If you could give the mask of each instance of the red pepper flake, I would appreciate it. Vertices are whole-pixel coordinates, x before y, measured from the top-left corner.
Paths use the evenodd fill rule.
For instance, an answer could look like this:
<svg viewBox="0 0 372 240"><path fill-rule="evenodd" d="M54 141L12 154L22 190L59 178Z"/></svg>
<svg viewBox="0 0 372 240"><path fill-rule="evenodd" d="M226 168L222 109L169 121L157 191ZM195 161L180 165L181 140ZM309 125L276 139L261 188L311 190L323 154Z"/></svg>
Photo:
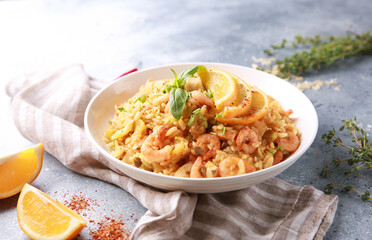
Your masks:
<svg viewBox="0 0 372 240"><path fill-rule="evenodd" d="M64 201L64 204L79 214L80 214L85 210L93 210L91 209L95 206L99 206L96 200L95 199L82 196L83 195L73 194L70 199ZM82 215L85 216L86 216L86 214Z"/></svg>
<svg viewBox="0 0 372 240"><path fill-rule="evenodd" d="M95 230L89 229L91 237L92 240L125 240L129 239L130 235L124 228L124 224L122 215L119 220L118 220L105 216L103 220L99 221L97 224L98 227Z"/></svg>

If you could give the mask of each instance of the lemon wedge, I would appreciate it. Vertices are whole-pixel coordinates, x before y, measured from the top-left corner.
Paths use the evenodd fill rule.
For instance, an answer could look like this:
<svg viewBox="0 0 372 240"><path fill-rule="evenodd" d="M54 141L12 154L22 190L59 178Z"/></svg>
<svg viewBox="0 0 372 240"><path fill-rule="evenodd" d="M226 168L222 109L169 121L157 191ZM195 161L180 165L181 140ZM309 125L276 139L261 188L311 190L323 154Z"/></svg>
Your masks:
<svg viewBox="0 0 372 240"><path fill-rule="evenodd" d="M208 89L212 92L215 105L217 109L222 110L226 106L232 103L236 99L238 92L237 88L236 83L232 75L222 70L216 69L199 68L197 73L201 79L203 84L206 89Z"/></svg>
<svg viewBox="0 0 372 240"><path fill-rule="evenodd" d="M269 108L269 99L267 95L261 90L257 87L256 86L252 86L252 100L250 108L247 113L244 114L237 117L231 118L230 119L226 118L217 118L216 116L217 121L221 122L222 123L232 124L245 125L250 124L264 117Z"/></svg>
<svg viewBox="0 0 372 240"><path fill-rule="evenodd" d="M6 198L14 195L20 192L25 183L32 183L36 178L39 174L42 167L44 151L43 145L41 143L37 145L30 148L17 153L4 156L0 158L0 199Z"/></svg>
<svg viewBox="0 0 372 240"><path fill-rule="evenodd" d="M38 189L26 183L21 192L17 205L17 213L19 225L26 235L33 239L43 239L47 240L52 239L72 239L86 226L87 222L80 216L72 210L52 198Z"/></svg>
<svg viewBox="0 0 372 240"><path fill-rule="evenodd" d="M234 76L234 80L235 80L237 85L238 93L236 98L232 103L225 107L222 113L222 117L226 119L229 119L237 116L242 115L249 111L251 105L252 99L252 93L251 86L247 84L247 83L236 76Z"/></svg>

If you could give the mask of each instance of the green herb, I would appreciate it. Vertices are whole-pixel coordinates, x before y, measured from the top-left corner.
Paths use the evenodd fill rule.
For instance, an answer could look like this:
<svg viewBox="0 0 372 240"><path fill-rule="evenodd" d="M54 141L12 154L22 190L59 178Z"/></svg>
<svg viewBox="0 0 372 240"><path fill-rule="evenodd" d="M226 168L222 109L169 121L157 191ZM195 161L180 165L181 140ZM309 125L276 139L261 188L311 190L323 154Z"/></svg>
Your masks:
<svg viewBox="0 0 372 240"><path fill-rule="evenodd" d="M199 116L199 120L200 119L204 121L208 119L207 118L203 116Z"/></svg>
<svg viewBox="0 0 372 240"><path fill-rule="evenodd" d="M208 128L208 122L204 122L204 127L207 128Z"/></svg>
<svg viewBox="0 0 372 240"><path fill-rule="evenodd" d="M192 115L191 115L188 122L188 126L191 127L192 126L194 122L194 117L196 116Z"/></svg>
<svg viewBox="0 0 372 240"><path fill-rule="evenodd" d="M305 51L295 53L291 56L275 62L275 66L267 69L261 69L283 78L289 78L292 76L302 75L314 69L319 69L327 67L337 61L351 56L372 54L372 31L361 34L349 33L345 36L340 37L328 36L323 37L316 35L313 37L307 37L305 38L300 35L295 35L295 41L291 42L284 40L279 45L272 45L270 49L264 50L264 53L270 56L273 55L273 50L281 49L287 47L287 43L291 43L292 47L296 48L300 45L306 49Z"/></svg>
<svg viewBox="0 0 372 240"><path fill-rule="evenodd" d="M181 88L175 88L171 90L169 99L170 103L170 111L174 117L175 118L178 120L180 119L184 109L188 96L187 91Z"/></svg>
<svg viewBox="0 0 372 240"><path fill-rule="evenodd" d="M178 75L176 73L172 68L171 70L175 77L175 87L180 88L186 83L187 79L194 75L198 70L200 66L196 66L188 68L183 71Z"/></svg>
<svg viewBox="0 0 372 240"><path fill-rule="evenodd" d="M249 162L251 165L255 167L255 164L254 164L250 162Z"/></svg>
<svg viewBox="0 0 372 240"><path fill-rule="evenodd" d="M139 107L140 110L144 109L143 108L143 104L144 103L140 102Z"/></svg>
<svg viewBox="0 0 372 240"><path fill-rule="evenodd" d="M110 119L109 124L112 125L112 121Z"/></svg>
<svg viewBox="0 0 372 240"><path fill-rule="evenodd" d="M118 109L121 113L122 111L126 112L126 111L123 107L119 107Z"/></svg>
<svg viewBox="0 0 372 240"><path fill-rule="evenodd" d="M336 167L340 166L343 163L347 163L351 168L344 172L345 175L352 174L350 173L358 174L361 169L372 169L372 145L367 137L366 131L358 126L356 122L356 118L348 120L343 120L343 126L338 130L341 132L345 130L348 132L351 137L351 141L355 144L349 145L345 144L336 134L336 130L334 129L322 135L322 137L327 145L331 145L334 147L341 147L348 150L349 156L348 158L344 159L335 158L329 163L324 167L321 173L324 177L328 177L328 168L332 165ZM362 200L372 200L370 194L367 190L362 193L356 190L351 186L347 185L335 184L329 184L324 192L331 193L334 187L341 187L345 189L343 190L349 191L351 190L361 195Z"/></svg>
<svg viewBox="0 0 372 240"><path fill-rule="evenodd" d="M135 102L139 101L143 103L147 100L147 99L146 95L141 95L143 96L137 97L137 100L136 98Z"/></svg>
<svg viewBox="0 0 372 240"><path fill-rule="evenodd" d="M194 116L195 115L197 115L201 113L201 109L199 108L193 111Z"/></svg>
<svg viewBox="0 0 372 240"><path fill-rule="evenodd" d="M222 114L218 113L216 113L216 117L218 118L222 118Z"/></svg>
<svg viewBox="0 0 372 240"><path fill-rule="evenodd" d="M179 75L177 75L175 71L171 69L175 77L175 81L171 87L170 94L170 111L173 116L178 120L180 119L184 109L187 99L189 96L189 92L183 89L184 84L186 83L187 79L194 75L198 70L198 69L202 67L205 68L202 66L195 66L186 69Z"/></svg>
<svg viewBox="0 0 372 240"><path fill-rule="evenodd" d="M210 134L215 135L217 134L214 132L210 132Z"/></svg>
<svg viewBox="0 0 372 240"><path fill-rule="evenodd" d="M280 145L278 145L278 149L282 151L284 151L283 147Z"/></svg>
<svg viewBox="0 0 372 240"><path fill-rule="evenodd" d="M178 137L176 135L174 139L176 142L178 139Z"/></svg>
<svg viewBox="0 0 372 240"><path fill-rule="evenodd" d="M221 132L223 136L225 134L226 128L224 125L222 128L222 132Z"/></svg>
<svg viewBox="0 0 372 240"><path fill-rule="evenodd" d="M161 95L163 94L159 92L159 93L152 94L153 97L156 97Z"/></svg>
<svg viewBox="0 0 372 240"><path fill-rule="evenodd" d="M269 148L270 153L275 154L276 152L276 150L270 148L270 150Z"/></svg>
<svg viewBox="0 0 372 240"><path fill-rule="evenodd" d="M213 99L213 97L212 93L210 89L209 88L206 92L204 89L203 93L208 97L212 99Z"/></svg>
<svg viewBox="0 0 372 240"><path fill-rule="evenodd" d="M171 91L172 87L170 84L166 84L161 91L164 93L167 93Z"/></svg>
<svg viewBox="0 0 372 240"><path fill-rule="evenodd" d="M289 152L285 151L283 151L283 153L285 156L289 156L290 155Z"/></svg>

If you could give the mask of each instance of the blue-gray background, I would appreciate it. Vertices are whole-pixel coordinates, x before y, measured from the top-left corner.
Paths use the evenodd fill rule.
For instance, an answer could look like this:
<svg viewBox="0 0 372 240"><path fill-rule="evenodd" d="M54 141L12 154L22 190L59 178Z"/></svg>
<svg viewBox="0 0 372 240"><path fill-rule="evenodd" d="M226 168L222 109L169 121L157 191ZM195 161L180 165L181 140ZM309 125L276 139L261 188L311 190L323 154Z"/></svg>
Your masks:
<svg viewBox="0 0 372 240"><path fill-rule="evenodd" d="M263 57L263 50L284 38L290 39L298 33L304 36L323 35L343 35L348 31L361 33L372 29L372 2L368 0L352 1L258 1L111 1L0 1L0 86L3 90L7 80L15 75L77 62L83 63L88 73L93 77L109 81L128 69L138 66L145 68L171 63L190 61L210 61L252 66L252 56ZM362 56L342 61L321 72L316 71L306 77L307 81L337 79L341 91L335 91L331 88L323 88L318 91L310 90L304 91L316 108L319 118L319 131L313 145L301 159L278 177L296 185L312 185L319 189L324 189L328 183L350 184L361 190L371 190L371 172L363 171L358 175L342 176L343 167L331 171L328 180L319 175L323 166L335 156L346 157L346 152L326 146L321 138L322 134L334 127L338 128L342 120L356 116L363 127L370 131L372 124L371 94L372 88L372 56ZM121 214L129 219L127 228L132 229L136 218L140 218L146 211L132 196L112 185L76 174L62 166L53 156L46 154L43 168L34 185L63 202L64 193L80 193L97 199L101 206L90 217L98 220L105 214L116 217ZM340 193L339 206L333 223L324 239L372 239L371 202L364 202L352 193ZM0 154L4 155L32 145L17 132L11 118L11 101L1 89L0 96ZM17 196L0 201L0 239L28 239L18 227L16 215ZM85 229L81 234L84 239L90 237ZM283 51L284 56L291 51Z"/></svg>

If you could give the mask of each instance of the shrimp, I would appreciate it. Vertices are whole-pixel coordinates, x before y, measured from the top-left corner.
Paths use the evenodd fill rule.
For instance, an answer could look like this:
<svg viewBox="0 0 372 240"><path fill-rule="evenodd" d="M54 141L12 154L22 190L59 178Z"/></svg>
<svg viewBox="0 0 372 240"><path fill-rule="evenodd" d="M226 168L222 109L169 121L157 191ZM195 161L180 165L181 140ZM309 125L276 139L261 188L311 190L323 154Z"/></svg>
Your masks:
<svg viewBox="0 0 372 240"><path fill-rule="evenodd" d="M225 159L219 164L219 175L222 177L234 176L244 174L246 173L255 171L255 167L253 166L249 163L245 163L244 160L237 157L229 157Z"/></svg>
<svg viewBox="0 0 372 240"><path fill-rule="evenodd" d="M194 163L191 168L190 177L193 178L202 178L206 177L202 174L201 170L203 166L202 161L203 163L203 159L202 157L198 157Z"/></svg>
<svg viewBox="0 0 372 240"><path fill-rule="evenodd" d="M237 147L247 154L251 154L252 153L256 150L258 146L254 146L254 144L258 143L258 137L255 131L254 131L248 127L244 127L244 128L240 130L236 140Z"/></svg>
<svg viewBox="0 0 372 240"><path fill-rule="evenodd" d="M167 129L163 126L161 126L158 128L151 134L146 138L141 148L141 152L143 155L146 161L150 162L161 163L162 161L166 161L170 160L171 156L172 148L170 145L166 145L165 147L161 148L161 146L160 146L165 139L166 137Z"/></svg>
<svg viewBox="0 0 372 240"><path fill-rule="evenodd" d="M282 147L283 149L284 150L288 152L292 152L296 151L300 144L300 140L299 139L295 134L291 133L285 138L278 138L276 139L276 143Z"/></svg>
<svg viewBox="0 0 372 240"><path fill-rule="evenodd" d="M181 137L177 138L173 145L171 145L172 142L167 136L168 129L163 126L162 125L146 138L141 148L141 152L144 157L144 160L150 163L155 163L159 164L163 166L169 165L171 163L175 163L179 161L182 157L190 152L190 150L187 145L187 140Z"/></svg>
<svg viewBox="0 0 372 240"><path fill-rule="evenodd" d="M193 91L192 92L192 98L196 100L199 104L204 105L205 105L212 108L214 107L214 103L212 99L208 97L203 93L199 91L195 91L197 90Z"/></svg>
<svg viewBox="0 0 372 240"><path fill-rule="evenodd" d="M201 156L203 160L206 160L216 155L216 151L221 149L220 148L220 141L218 137L214 135L206 133L198 137L196 143L194 143L194 150L197 155Z"/></svg>
<svg viewBox="0 0 372 240"><path fill-rule="evenodd" d="M268 127L266 123L264 122L266 121L255 121L252 125L256 130L257 128L257 134L259 141L262 141L262 138L265 133L268 129Z"/></svg>
<svg viewBox="0 0 372 240"><path fill-rule="evenodd" d="M283 160L283 156L284 156L282 151L281 150L277 150L274 155L273 165L275 165L279 163Z"/></svg>

